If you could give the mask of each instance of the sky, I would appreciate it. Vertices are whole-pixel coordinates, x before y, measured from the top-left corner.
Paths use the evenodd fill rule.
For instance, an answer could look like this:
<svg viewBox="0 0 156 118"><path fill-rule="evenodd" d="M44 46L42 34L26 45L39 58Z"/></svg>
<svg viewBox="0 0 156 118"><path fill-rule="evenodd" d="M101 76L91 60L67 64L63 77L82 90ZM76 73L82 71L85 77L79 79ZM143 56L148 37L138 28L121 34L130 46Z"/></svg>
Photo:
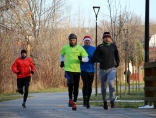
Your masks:
<svg viewBox="0 0 156 118"><path fill-rule="evenodd" d="M85 14L83 15L87 17L89 16L90 18L95 20L95 14L93 10L93 6L100 6L100 10L98 14L98 20L100 20L104 18L104 17L106 18L109 14L107 6L108 6L107 1L108 0L69 0L69 4L71 4L72 10L72 14L76 14L78 13L78 9L81 8L81 14ZM123 8L126 6L126 9L129 11L133 12L137 15L141 17L141 18L144 23L145 17L145 2L146 0L116 0L117 2L120 1L121 4ZM150 9L149 14L150 20L154 20L155 22L156 18L156 14L155 11L156 0L149 0L150 2ZM115 0L110 0L110 1L114 1Z"/></svg>

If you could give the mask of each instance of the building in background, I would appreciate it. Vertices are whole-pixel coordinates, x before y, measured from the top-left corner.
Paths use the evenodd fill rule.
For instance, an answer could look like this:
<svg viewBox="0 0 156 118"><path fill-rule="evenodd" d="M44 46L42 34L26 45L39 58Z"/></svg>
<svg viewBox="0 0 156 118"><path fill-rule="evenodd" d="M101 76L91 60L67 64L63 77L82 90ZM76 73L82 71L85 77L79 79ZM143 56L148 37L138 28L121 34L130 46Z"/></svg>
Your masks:
<svg viewBox="0 0 156 118"><path fill-rule="evenodd" d="M156 34L152 35L149 41L149 62L156 62Z"/></svg>

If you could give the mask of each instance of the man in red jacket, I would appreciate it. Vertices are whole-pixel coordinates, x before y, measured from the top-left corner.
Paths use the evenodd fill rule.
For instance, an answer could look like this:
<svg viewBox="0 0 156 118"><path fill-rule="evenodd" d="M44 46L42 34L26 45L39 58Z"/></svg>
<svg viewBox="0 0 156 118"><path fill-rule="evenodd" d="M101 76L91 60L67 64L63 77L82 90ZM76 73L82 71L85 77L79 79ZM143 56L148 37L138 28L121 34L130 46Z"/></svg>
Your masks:
<svg viewBox="0 0 156 118"><path fill-rule="evenodd" d="M26 108L26 105L25 105L28 95L28 91L30 83L31 75L32 74L34 74L34 70L35 70L33 62L31 58L27 58L27 51L25 50L21 50L21 57L17 58L13 64L12 63L12 68L11 68L13 72L17 75L17 86L18 90L17 91L21 94L23 95L24 92L22 107L23 105L23 108Z"/></svg>

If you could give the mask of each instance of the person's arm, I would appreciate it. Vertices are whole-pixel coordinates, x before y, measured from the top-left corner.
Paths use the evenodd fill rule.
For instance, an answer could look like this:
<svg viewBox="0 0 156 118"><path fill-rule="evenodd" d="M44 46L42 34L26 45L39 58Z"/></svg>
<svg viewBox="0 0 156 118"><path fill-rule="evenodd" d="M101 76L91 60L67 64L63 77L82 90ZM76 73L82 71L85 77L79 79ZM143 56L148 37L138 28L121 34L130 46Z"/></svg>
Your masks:
<svg viewBox="0 0 156 118"><path fill-rule="evenodd" d="M34 64L31 58L31 62L30 66L31 70L31 74L34 74L35 68Z"/></svg>
<svg viewBox="0 0 156 118"><path fill-rule="evenodd" d="M16 59L14 63L13 63L11 68L12 70L15 74L19 73L19 71L17 69L17 61Z"/></svg>
<svg viewBox="0 0 156 118"><path fill-rule="evenodd" d="M64 61L64 57L66 54L66 49L68 46L67 45L63 47L60 52L60 66L61 68L65 66Z"/></svg>
<svg viewBox="0 0 156 118"><path fill-rule="evenodd" d="M60 66L61 68L64 67L64 57L61 53L60 55L60 62L61 62Z"/></svg>
<svg viewBox="0 0 156 118"><path fill-rule="evenodd" d="M64 61L64 57L61 53L60 56L60 62Z"/></svg>
<svg viewBox="0 0 156 118"><path fill-rule="evenodd" d="M88 56L86 57L82 57L82 62L88 62L89 60Z"/></svg>
<svg viewBox="0 0 156 118"><path fill-rule="evenodd" d="M89 61L88 54L84 48L82 47L80 48L81 52L80 50L80 55L78 55L78 60L79 58L80 62L88 62Z"/></svg>
<svg viewBox="0 0 156 118"><path fill-rule="evenodd" d="M100 53L100 49L99 48L101 47L98 46L95 50L92 57L92 61L95 62L100 62L99 53Z"/></svg>
<svg viewBox="0 0 156 118"><path fill-rule="evenodd" d="M88 57L89 61L87 62L94 63L95 63L93 59L91 58L93 58L93 54L94 54L96 48L94 47L92 47L91 50L88 51L87 54L88 52Z"/></svg>

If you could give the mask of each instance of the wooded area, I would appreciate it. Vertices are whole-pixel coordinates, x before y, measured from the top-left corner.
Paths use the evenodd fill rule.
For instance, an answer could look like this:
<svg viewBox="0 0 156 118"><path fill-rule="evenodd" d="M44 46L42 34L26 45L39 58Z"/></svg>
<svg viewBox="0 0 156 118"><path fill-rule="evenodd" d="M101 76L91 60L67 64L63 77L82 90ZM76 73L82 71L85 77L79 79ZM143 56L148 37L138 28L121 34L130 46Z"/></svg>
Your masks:
<svg viewBox="0 0 156 118"><path fill-rule="evenodd" d="M47 0L1 0L0 5L0 66L0 93L11 92L16 90L16 75L11 72L11 65L16 58L20 56L21 49L27 49L29 55L34 61L36 70L34 75L32 76L32 80L30 88L34 90L53 87L57 87L66 86L66 80L64 77L64 71L60 67L60 57L60 49L66 44L68 44L68 37L70 33L75 33L78 38L78 44L83 45L83 40L84 35L89 35L93 38L92 45L95 45L95 27L90 26L88 27L85 26L85 22L90 22L90 19L84 19L80 16L84 15L79 11L77 16L74 21L76 25L73 25L73 21L71 19L72 15L71 14L70 8L67 4L69 0L52 0L47 4ZM102 42L101 38L104 31L110 31L112 35L112 40L117 45L120 55L121 61L120 65L117 70L117 81L124 81L124 76L123 72L128 65L128 63L131 59L133 67L135 66L135 69L133 73L140 73L140 67L144 61L144 50L143 46L144 42L144 21L138 16L133 12L129 12L126 8L126 6L122 6L124 10L119 9L121 5L115 0L107 0L109 12L109 16L98 23L98 45ZM150 19L150 35L156 34L156 21Z"/></svg>

